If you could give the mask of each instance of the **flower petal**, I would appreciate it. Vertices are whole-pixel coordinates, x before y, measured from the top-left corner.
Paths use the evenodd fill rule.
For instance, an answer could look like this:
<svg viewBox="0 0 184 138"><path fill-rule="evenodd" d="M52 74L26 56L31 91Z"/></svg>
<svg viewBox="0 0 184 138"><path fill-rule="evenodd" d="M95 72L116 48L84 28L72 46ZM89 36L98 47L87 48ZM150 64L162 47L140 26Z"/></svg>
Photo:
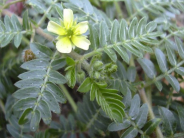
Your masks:
<svg viewBox="0 0 184 138"><path fill-rule="evenodd" d="M56 46L57 50L62 53L70 53L72 50L72 44L69 38L68 37L64 37L62 38L61 38L57 41Z"/></svg>
<svg viewBox="0 0 184 138"><path fill-rule="evenodd" d="M47 28L48 31L59 35L66 35L67 32L66 31L62 26L52 21L49 21Z"/></svg>
<svg viewBox="0 0 184 138"><path fill-rule="evenodd" d="M89 40L85 38L87 37L84 36L73 36L72 38L72 42L75 43L73 44L80 48L86 50L90 49L89 48L90 43L91 44Z"/></svg>
<svg viewBox="0 0 184 138"><path fill-rule="evenodd" d="M88 30L88 21L83 21L85 22L81 22L76 25L74 32L75 35L80 35L84 33Z"/></svg>
<svg viewBox="0 0 184 138"><path fill-rule="evenodd" d="M74 19L73 15L73 11L70 9L65 9L63 10L63 14L64 24L67 29L69 29L73 24L73 17Z"/></svg>

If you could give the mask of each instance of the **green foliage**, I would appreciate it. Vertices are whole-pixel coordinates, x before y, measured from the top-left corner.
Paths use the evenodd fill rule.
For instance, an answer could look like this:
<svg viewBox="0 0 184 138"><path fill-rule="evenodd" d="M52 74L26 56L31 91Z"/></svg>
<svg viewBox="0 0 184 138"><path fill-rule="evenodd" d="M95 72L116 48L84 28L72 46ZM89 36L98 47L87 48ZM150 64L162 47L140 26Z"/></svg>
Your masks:
<svg viewBox="0 0 184 138"><path fill-rule="evenodd" d="M129 89L128 91L124 99L123 98L123 102L125 105L126 109L125 114L126 116L123 122L121 123L112 122L108 127L108 130L111 131L115 131L126 130L121 136L121 138L134 137L136 137L140 132L141 136L142 137L148 135L150 135L155 129L160 121L160 119L158 119L150 120L150 121L146 123L148 115L148 105L144 104L140 107L140 99L138 95L135 95L132 100L131 92Z"/></svg>
<svg viewBox="0 0 184 138"><path fill-rule="evenodd" d="M14 84L19 88L21 88L12 95L19 100L14 104L13 108L17 111L24 111L20 118L19 123L25 123L25 120L30 120L30 127L32 131L35 131L41 119L47 124L49 124L51 120L51 111L55 112L56 113L60 113L60 108L58 102L64 103L65 102L65 98L61 91L56 84L62 84L66 83L66 81L65 77L55 70L52 66L52 65L57 66L57 69L61 68L65 65L63 60L58 57L58 52L52 52L49 48L44 46L37 43L32 43L31 45L31 49L33 52L38 58L24 63L20 66L23 68L29 71L18 76L22 79ZM37 72L37 71L41 71L42 73ZM60 60L60 62L57 61Z"/></svg>
<svg viewBox="0 0 184 138"><path fill-rule="evenodd" d="M184 93L184 89L182 85L184 73L184 47L183 43L184 37L184 29L181 22L176 15L181 15L184 10L184 4L183 0L121 0L114 1L110 0L95 1L89 0L28 0L26 1L16 0L6 4L6 0L0 2L0 11L3 16L0 20L0 109L0 134L4 137L27 138L44 138L67 137L71 138L100 137L115 138L113 137L128 138L147 138L156 137L161 138L165 137L172 138L184 136L184 108L183 103ZM73 47L72 52L67 54L59 53L56 49L57 39L54 34L47 32L48 21L54 21L63 26L63 9L72 9L76 22L88 21L88 30L85 34L90 41L89 50L85 51L74 47L75 43L72 42ZM14 4L21 1L24 5L24 11L19 17L9 12ZM60 46L65 46L64 43Z"/></svg>
<svg viewBox="0 0 184 138"><path fill-rule="evenodd" d="M0 46L3 47L4 47L10 43L12 39L14 39L14 43L15 47L17 47L18 48L21 42L23 34L27 33L31 33L31 28L29 24L30 24L28 20L28 18L26 14L27 13L23 13L25 14L23 19L25 20L23 22L27 21L27 25L25 26L24 22L23 24L23 28L17 18L14 14L10 19L8 16L5 16L4 20L4 24L1 20L0 23L0 35L1 33L0 38L1 38L0 41L1 45Z"/></svg>
<svg viewBox="0 0 184 138"><path fill-rule="evenodd" d="M86 92L90 90L90 100L92 101L96 98L97 103L98 103L110 118L116 121L121 122L123 121L124 113L124 104L121 102L122 98L122 97L117 94L118 91L114 89L107 89L103 82L96 82L89 78L86 78L79 88L78 91L81 92ZM86 83L90 82L91 86L86 87Z"/></svg>

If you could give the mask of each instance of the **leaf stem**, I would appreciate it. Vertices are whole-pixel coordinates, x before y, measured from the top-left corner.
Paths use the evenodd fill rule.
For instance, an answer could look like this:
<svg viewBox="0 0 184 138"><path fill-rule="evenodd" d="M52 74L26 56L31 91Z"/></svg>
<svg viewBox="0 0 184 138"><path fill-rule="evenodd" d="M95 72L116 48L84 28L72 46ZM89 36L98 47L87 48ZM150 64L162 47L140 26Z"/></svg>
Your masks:
<svg viewBox="0 0 184 138"><path fill-rule="evenodd" d="M24 0L14 0L16 1L12 1L3 6L3 9L5 9L9 7L11 5L16 3L26 1Z"/></svg>
<svg viewBox="0 0 184 138"><path fill-rule="evenodd" d="M59 85L66 97L71 106L76 113L77 111L77 106L73 99L67 90L64 85Z"/></svg>
<svg viewBox="0 0 184 138"><path fill-rule="evenodd" d="M48 13L52 10L53 6L58 0L53 1L52 3L42 17L39 21L37 25L38 27L44 22L46 18Z"/></svg>
<svg viewBox="0 0 184 138"><path fill-rule="evenodd" d="M158 81L165 77L167 75L171 73L176 69L182 65L184 64L184 60L182 61L176 65L176 66L172 68L168 71L165 73L160 75L152 80L147 82L144 86L144 88L148 87L149 86L155 82L156 81Z"/></svg>
<svg viewBox="0 0 184 138"><path fill-rule="evenodd" d="M52 63L55 59L58 52L56 51L53 56L52 60L51 60L46 73L46 77L44 78L44 82L41 88L40 94L41 93L38 97L37 99L37 103L39 103L42 97L42 93L43 93L46 87L47 82L48 82L50 70L51 70L51 65ZM35 104L34 108L33 109L33 113L36 109L38 104Z"/></svg>

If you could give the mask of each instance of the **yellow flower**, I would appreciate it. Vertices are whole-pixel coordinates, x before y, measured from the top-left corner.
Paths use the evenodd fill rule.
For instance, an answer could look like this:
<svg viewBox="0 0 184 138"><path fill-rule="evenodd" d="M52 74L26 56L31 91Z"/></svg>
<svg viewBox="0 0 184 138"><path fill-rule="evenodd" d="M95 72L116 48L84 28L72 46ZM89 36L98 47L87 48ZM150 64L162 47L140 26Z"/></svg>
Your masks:
<svg viewBox="0 0 184 138"><path fill-rule="evenodd" d="M69 53L73 50L71 49L76 47L74 46L76 46L82 49L87 50L89 49L90 41L86 38L87 37L81 34L85 33L88 29L88 21L81 22L77 24L76 21L73 20L73 11L70 9L64 9L63 12L63 22L60 18L60 24L58 24L52 21L49 21L47 28L47 30L58 35L59 35L57 39L56 47L59 52L64 53Z"/></svg>

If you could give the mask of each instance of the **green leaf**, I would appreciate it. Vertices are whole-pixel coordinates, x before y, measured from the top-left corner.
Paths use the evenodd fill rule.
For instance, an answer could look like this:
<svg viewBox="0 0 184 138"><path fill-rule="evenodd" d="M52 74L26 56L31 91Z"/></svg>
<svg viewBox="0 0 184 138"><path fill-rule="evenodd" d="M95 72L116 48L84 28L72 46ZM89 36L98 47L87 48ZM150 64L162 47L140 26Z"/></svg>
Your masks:
<svg viewBox="0 0 184 138"><path fill-rule="evenodd" d="M181 129L184 130L184 120L183 122L184 118L184 108L181 106L176 106L179 118L180 122Z"/></svg>
<svg viewBox="0 0 184 138"><path fill-rule="evenodd" d="M156 48L155 51L156 58L159 65L160 70L164 73L168 70L167 66L167 62L166 58L164 54L160 49Z"/></svg>
<svg viewBox="0 0 184 138"><path fill-rule="evenodd" d="M19 88L26 88L31 87L40 88L43 83L43 79L24 79L26 80L21 80L15 83L14 85Z"/></svg>
<svg viewBox="0 0 184 138"><path fill-rule="evenodd" d="M119 22L116 20L113 21L113 22L111 31L110 36L111 43L116 43L118 40L118 36L119 26Z"/></svg>
<svg viewBox="0 0 184 138"><path fill-rule="evenodd" d="M155 84L159 91L161 91L163 87L161 82L160 81L156 81Z"/></svg>
<svg viewBox="0 0 184 138"><path fill-rule="evenodd" d="M52 95L53 94L48 91L44 91L43 93L42 100L44 100L48 105L50 110L54 112L55 113L59 114L60 112L60 108L58 103L54 96Z"/></svg>
<svg viewBox="0 0 184 138"><path fill-rule="evenodd" d="M164 129L167 136L169 136L173 135L176 129L176 124L177 126L175 118L172 112L168 110L168 109L163 107L159 107L159 112L162 118L163 122L163 129Z"/></svg>
<svg viewBox="0 0 184 138"><path fill-rule="evenodd" d="M67 71L65 76L68 81L68 83L69 87L73 88L75 86L76 82L76 71L75 67L70 68L68 71Z"/></svg>
<svg viewBox="0 0 184 138"><path fill-rule="evenodd" d="M110 58L113 62L116 62L117 58L116 53L115 54L114 50L108 49L106 48L104 51Z"/></svg>
<svg viewBox="0 0 184 138"><path fill-rule="evenodd" d="M121 41L125 41L127 38L127 33L128 27L127 23L123 18L120 23L119 36L119 37Z"/></svg>
<svg viewBox="0 0 184 138"><path fill-rule="evenodd" d="M49 48L38 43L31 43L30 46L31 49L38 59L39 58L51 58L53 54L53 53L50 48Z"/></svg>
<svg viewBox="0 0 184 138"><path fill-rule="evenodd" d="M132 45L138 49L140 49L147 52L152 53L153 53L153 51L150 47L146 46L145 46L139 42L135 40L131 42Z"/></svg>
<svg viewBox="0 0 184 138"><path fill-rule="evenodd" d="M58 72L54 70L50 70L49 75L49 81L57 84L65 84L67 81L63 75Z"/></svg>
<svg viewBox="0 0 184 138"><path fill-rule="evenodd" d="M79 85L78 91L84 93L88 92L91 88L91 83L92 83L90 78L89 77L85 79L80 86Z"/></svg>
<svg viewBox="0 0 184 138"><path fill-rule="evenodd" d="M29 20L28 15L28 10L26 10L23 14L23 27L25 30L29 30L30 28Z"/></svg>
<svg viewBox="0 0 184 138"><path fill-rule="evenodd" d="M18 101L13 105L13 109L16 109L16 111L25 110L29 108L33 108L36 102L36 99L34 98L25 98L27 99L22 99Z"/></svg>
<svg viewBox="0 0 184 138"><path fill-rule="evenodd" d="M149 121L144 125L143 130L146 135L149 135L154 131L161 121L161 119L157 118L155 118Z"/></svg>
<svg viewBox="0 0 184 138"><path fill-rule="evenodd" d="M52 93L58 102L63 103L67 102L66 101L66 99L60 88L56 85L50 82L47 82L46 87L46 91L48 91Z"/></svg>
<svg viewBox="0 0 184 138"><path fill-rule="evenodd" d="M127 93L124 97L123 100L122 100L126 108L130 107L132 98L131 90L130 92L129 87Z"/></svg>
<svg viewBox="0 0 184 138"><path fill-rule="evenodd" d="M11 21L13 25L14 30L18 31L23 29L22 28L22 27L19 21L18 20L16 15L12 15L11 17Z"/></svg>
<svg viewBox="0 0 184 138"><path fill-rule="evenodd" d="M55 6L55 8L61 19L63 18L63 9L61 9L57 6Z"/></svg>
<svg viewBox="0 0 184 138"><path fill-rule="evenodd" d="M18 48L21 42L22 38L22 34L20 33L19 33L15 35L14 40L14 44L16 48Z"/></svg>
<svg viewBox="0 0 184 138"><path fill-rule="evenodd" d="M131 21L130 25L129 32L128 31L129 38L135 38L136 36L136 29L138 21L137 18L135 18Z"/></svg>
<svg viewBox="0 0 184 138"><path fill-rule="evenodd" d="M184 59L184 46L182 41L177 37L175 37L175 41L177 45L178 49L178 52L181 58Z"/></svg>
<svg viewBox="0 0 184 138"><path fill-rule="evenodd" d="M129 116L130 116L132 120L135 120L139 114L140 108L140 99L138 94L136 94L131 101L131 104L129 112Z"/></svg>
<svg viewBox="0 0 184 138"><path fill-rule="evenodd" d="M124 49L120 46L113 46L114 49L121 57L128 65L129 63L129 59L130 61L128 54L125 49Z"/></svg>
<svg viewBox="0 0 184 138"><path fill-rule="evenodd" d="M14 137L18 137L16 138L20 137L19 132L12 126L8 124L6 125L8 132Z"/></svg>
<svg viewBox="0 0 184 138"><path fill-rule="evenodd" d="M127 78L127 73L124 66L123 65L119 60L117 63L118 66L117 73L122 80L126 80Z"/></svg>
<svg viewBox="0 0 184 138"><path fill-rule="evenodd" d="M11 21L13 25L14 30L18 32L18 33L15 35L14 41L14 45L18 48L21 42L22 36L21 32L20 34L19 31L23 30L22 29L22 27L20 23L15 15L14 14L11 18Z"/></svg>
<svg viewBox="0 0 184 138"><path fill-rule="evenodd" d="M136 78L136 68L132 66L130 66L129 68L128 66L127 75L128 79L130 82L134 82Z"/></svg>
<svg viewBox="0 0 184 138"><path fill-rule="evenodd" d="M21 79L33 79L37 78L40 79L38 78L43 79L45 77L46 73L46 71L42 70L33 70L26 72L19 75L18 77Z"/></svg>
<svg viewBox="0 0 184 138"><path fill-rule="evenodd" d="M138 35L141 35L145 33L145 28L147 21L146 17L143 17L139 22L137 26L137 30L136 31Z"/></svg>
<svg viewBox="0 0 184 138"><path fill-rule="evenodd" d="M148 112L148 105L147 104L143 104L140 109L140 111L138 117L136 118L136 122L137 126L141 129L145 124L147 120Z"/></svg>
<svg viewBox="0 0 184 138"><path fill-rule="evenodd" d="M7 31L11 32L14 28L13 29L13 25L11 21L9 16L5 16L4 20L6 31Z"/></svg>
<svg viewBox="0 0 184 138"><path fill-rule="evenodd" d="M43 120L45 124L49 124L51 120L51 113L48 105L44 100L40 100L39 104L38 104L37 108L40 113L41 117Z"/></svg>
<svg viewBox="0 0 184 138"><path fill-rule="evenodd" d="M32 112L31 120L30 123L30 127L31 131L36 131L37 127L38 128L40 120L41 120L41 116L39 111L37 110L34 111L36 112Z"/></svg>
<svg viewBox="0 0 184 138"><path fill-rule="evenodd" d="M118 131L128 128L131 124L132 123L128 120L124 120L123 123L119 123L113 122L108 126L108 130L111 131Z"/></svg>
<svg viewBox="0 0 184 138"><path fill-rule="evenodd" d="M138 130L136 128L132 127L131 127L125 131L121 136L120 138L135 138L137 136L138 132Z"/></svg>
<svg viewBox="0 0 184 138"><path fill-rule="evenodd" d="M145 58L142 59L140 58L137 60L141 66L148 77L152 79L156 76L157 73L156 72L154 64L149 60Z"/></svg>
<svg viewBox="0 0 184 138"><path fill-rule="evenodd" d="M27 0L26 3L27 4L34 7L37 11L37 12L42 13L46 12L46 8L47 9L43 3L44 2L42 2L38 0ZM50 3L46 3L50 5L52 4ZM47 1L46 0L46 2L47 2Z"/></svg>
<svg viewBox="0 0 184 138"><path fill-rule="evenodd" d="M25 88L17 90L14 94L13 92L13 96L18 99L25 99L29 97L30 98L36 98L38 95L40 91L40 90L41 89L32 87L30 88Z"/></svg>
<svg viewBox="0 0 184 138"><path fill-rule="evenodd" d="M146 25L146 29L147 33L151 32L156 29L157 25L157 23L153 21L151 22L150 22Z"/></svg>
<svg viewBox="0 0 184 138"><path fill-rule="evenodd" d="M109 117L114 120L118 122L122 122L123 120L124 115L125 117L124 108L124 104L121 102L122 98L122 97L117 94L116 95L117 91L118 90L110 89L100 88L95 85L94 82L92 88L96 95L95 95L97 103L98 103Z"/></svg>
<svg viewBox="0 0 184 138"><path fill-rule="evenodd" d="M178 67L175 71L182 76L184 76L184 67Z"/></svg>
<svg viewBox="0 0 184 138"><path fill-rule="evenodd" d="M169 61L172 66L176 66L177 65L176 56L174 52L175 51L171 49L169 45L171 44L167 42L166 42L165 46L167 51L167 55L169 59Z"/></svg>
<svg viewBox="0 0 184 138"><path fill-rule="evenodd" d="M99 38L101 47L103 47L107 46L107 35L110 35L105 33L107 32L106 29L108 28L105 22L103 20L100 24L99 29L100 30L99 34Z"/></svg>
<svg viewBox="0 0 184 138"><path fill-rule="evenodd" d="M168 75L165 77L166 79L177 92L181 91L180 90L180 85L178 81L175 77L171 75Z"/></svg>
<svg viewBox="0 0 184 138"><path fill-rule="evenodd" d="M90 0L82 0L84 7L83 7L85 12L87 13L85 14L93 14L94 13L93 8L93 7L89 1Z"/></svg>
<svg viewBox="0 0 184 138"><path fill-rule="evenodd" d="M22 114L20 118L18 123L20 124L18 125L22 125L28 122L28 119L25 117L33 111L31 110L33 109L29 108L25 110Z"/></svg>
<svg viewBox="0 0 184 138"><path fill-rule="evenodd" d="M123 47L125 48L133 54L138 57L142 58L143 57L142 53L138 50L134 48L129 44L125 43L123 43Z"/></svg>
<svg viewBox="0 0 184 138"><path fill-rule="evenodd" d="M99 46L99 34L95 26L96 25L89 24L90 38L91 45L90 46L94 48L92 49L97 49Z"/></svg>
<svg viewBox="0 0 184 138"><path fill-rule="evenodd" d="M54 60L51 64L53 70L58 70L62 68L66 65L66 61L65 58L62 58Z"/></svg>
<svg viewBox="0 0 184 138"><path fill-rule="evenodd" d="M97 85L93 84L92 83L90 94L90 100L93 101L94 101L97 91L97 88L95 86Z"/></svg>
<svg viewBox="0 0 184 138"><path fill-rule="evenodd" d="M43 59L36 59L29 61L22 64L21 67L22 68L28 70L46 70L49 64L49 62Z"/></svg>
<svg viewBox="0 0 184 138"><path fill-rule="evenodd" d="M75 62L72 58L68 57L66 59L66 63L71 66L76 64L75 63Z"/></svg>

